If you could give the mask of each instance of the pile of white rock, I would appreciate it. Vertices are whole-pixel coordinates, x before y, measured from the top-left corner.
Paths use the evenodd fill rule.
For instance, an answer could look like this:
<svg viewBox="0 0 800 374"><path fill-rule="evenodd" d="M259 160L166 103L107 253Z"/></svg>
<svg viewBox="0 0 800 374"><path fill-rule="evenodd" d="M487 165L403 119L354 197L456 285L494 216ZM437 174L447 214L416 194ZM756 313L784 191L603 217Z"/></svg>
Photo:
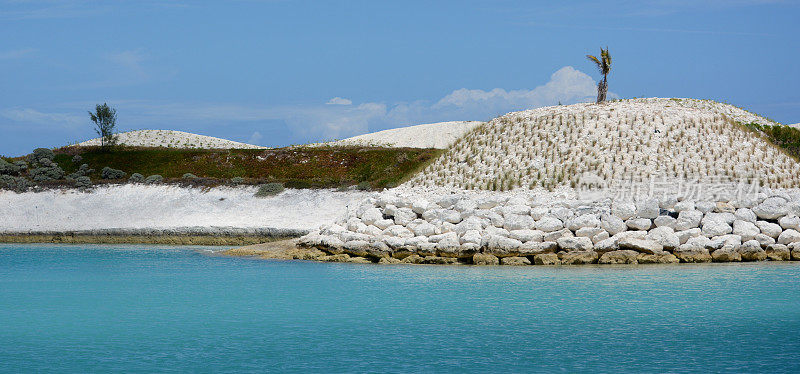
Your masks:
<svg viewBox="0 0 800 374"><path fill-rule="evenodd" d="M555 200L520 194L452 194L433 198L390 191L373 195L349 210L338 222L323 226L301 238L299 245L322 250L327 255L317 258L324 261L402 263L501 265L539 265L679 263L800 260L800 197L781 192L770 192L734 201L695 201L673 198L651 198L633 202L602 200Z"/></svg>

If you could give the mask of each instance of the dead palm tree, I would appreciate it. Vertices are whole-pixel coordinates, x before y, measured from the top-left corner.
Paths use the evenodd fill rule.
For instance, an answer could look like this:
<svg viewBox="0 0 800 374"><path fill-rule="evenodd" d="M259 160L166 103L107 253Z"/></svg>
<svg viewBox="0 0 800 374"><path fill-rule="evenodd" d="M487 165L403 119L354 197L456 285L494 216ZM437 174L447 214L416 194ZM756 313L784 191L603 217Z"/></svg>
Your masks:
<svg viewBox="0 0 800 374"><path fill-rule="evenodd" d="M600 58L592 55L588 55L586 56L590 61L594 62L599 70L603 76L603 80L598 83L598 90L597 103L601 103L605 101L608 89L607 80L607 76L610 72L611 68L612 59L607 47L606 49L601 48Z"/></svg>

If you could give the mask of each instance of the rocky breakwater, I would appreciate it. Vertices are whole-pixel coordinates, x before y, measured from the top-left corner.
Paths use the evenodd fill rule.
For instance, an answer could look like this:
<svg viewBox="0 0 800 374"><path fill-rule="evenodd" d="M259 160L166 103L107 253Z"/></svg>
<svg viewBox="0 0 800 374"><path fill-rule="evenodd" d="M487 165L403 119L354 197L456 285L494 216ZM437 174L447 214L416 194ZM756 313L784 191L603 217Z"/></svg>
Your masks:
<svg viewBox="0 0 800 374"><path fill-rule="evenodd" d="M800 260L800 198L784 193L765 193L740 201L695 201L670 198L625 202L608 199L590 201L582 200L557 200L527 195L479 194L447 195L435 198L389 191L369 197L334 224L325 225L301 238L299 245L324 251L326 255L317 259L325 261L449 264L504 265L636 264Z"/></svg>

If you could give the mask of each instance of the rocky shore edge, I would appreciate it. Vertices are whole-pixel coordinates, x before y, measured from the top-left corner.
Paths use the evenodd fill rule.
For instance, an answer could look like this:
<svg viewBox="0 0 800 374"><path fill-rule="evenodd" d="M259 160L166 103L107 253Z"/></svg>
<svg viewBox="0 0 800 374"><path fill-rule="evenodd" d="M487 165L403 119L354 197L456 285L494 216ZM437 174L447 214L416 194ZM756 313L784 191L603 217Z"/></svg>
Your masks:
<svg viewBox="0 0 800 374"><path fill-rule="evenodd" d="M0 232L0 243L54 243L77 244L150 244L173 245L198 245L241 246L295 238L309 233L305 230L261 228L203 227L184 227L164 229L107 229L72 231L37 231L15 232Z"/></svg>
<svg viewBox="0 0 800 374"><path fill-rule="evenodd" d="M567 200L553 202L525 196L483 195L449 195L429 200L423 197L383 192L367 199L334 224L325 225L298 240L297 245L308 250L296 253L296 258L321 261L430 264L519 265L631 264L763 261L800 261L800 198L786 193L768 191L748 199L721 201L693 201L671 197L630 202L617 202L607 199L593 201Z"/></svg>

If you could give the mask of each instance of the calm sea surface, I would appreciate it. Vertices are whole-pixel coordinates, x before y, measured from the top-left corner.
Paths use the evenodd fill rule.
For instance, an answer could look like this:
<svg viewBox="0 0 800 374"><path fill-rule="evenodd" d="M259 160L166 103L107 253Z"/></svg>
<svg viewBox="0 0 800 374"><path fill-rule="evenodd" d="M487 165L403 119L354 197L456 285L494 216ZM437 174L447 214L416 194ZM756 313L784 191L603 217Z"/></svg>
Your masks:
<svg viewBox="0 0 800 374"><path fill-rule="evenodd" d="M619 267L498 267L390 266L270 261L218 257L198 247L18 245L0 244L0 372L311 372L576 372L580 371L625 372L800 372L800 263L780 263Z"/></svg>

